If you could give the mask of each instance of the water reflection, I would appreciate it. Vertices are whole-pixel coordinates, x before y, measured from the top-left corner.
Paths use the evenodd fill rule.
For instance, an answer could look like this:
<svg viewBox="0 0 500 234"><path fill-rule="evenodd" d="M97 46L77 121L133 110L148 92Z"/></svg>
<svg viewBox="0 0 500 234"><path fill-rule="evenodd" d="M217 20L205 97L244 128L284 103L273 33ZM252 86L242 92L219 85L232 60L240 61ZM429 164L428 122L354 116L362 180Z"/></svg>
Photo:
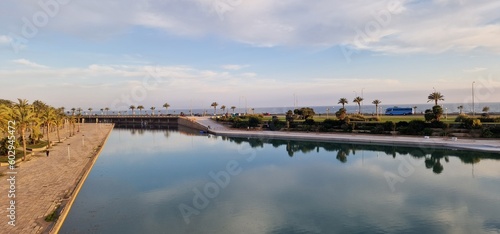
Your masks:
<svg viewBox="0 0 500 234"><path fill-rule="evenodd" d="M368 145L344 143L331 143L321 142L285 140L277 139L253 138L233 138L221 137L222 140L233 142L238 144L247 143L253 148L262 148L266 145L271 145L275 148L280 148L284 147L289 157L293 157L298 151L302 154L307 154L313 152L317 152L321 149L328 152L336 152L336 159L343 163L347 163L349 155L355 155L357 151L366 151L377 152L392 156L394 158L398 155L408 155L416 159L425 158L425 167L432 170L436 174L442 173L444 169L442 162L449 163L449 157L457 157L465 164L477 164L483 159L500 159L500 154L484 152L461 150L456 150L440 148L435 148L426 146L417 148L417 147L388 146L378 145Z"/></svg>
<svg viewBox="0 0 500 234"><path fill-rule="evenodd" d="M307 142L280 140L219 137L178 130L169 132L147 131L140 135L129 130L114 131L79 195L60 233L315 233L495 233L500 231L500 179L498 155L481 153L439 149ZM196 196L195 189L204 193L205 185L215 182L209 173L224 171L229 161L236 161L243 172L231 177L227 185L215 197L206 197L207 206L199 209L192 203ZM406 176L393 193L389 188L383 173L389 171L397 172L400 162L410 159L419 162L411 176ZM185 223L179 208L180 203L196 208L197 213L189 216L190 224ZM472 178L469 172L471 165L475 165L479 176ZM254 160L248 159L254 149L256 153ZM431 171L440 172L438 177Z"/></svg>

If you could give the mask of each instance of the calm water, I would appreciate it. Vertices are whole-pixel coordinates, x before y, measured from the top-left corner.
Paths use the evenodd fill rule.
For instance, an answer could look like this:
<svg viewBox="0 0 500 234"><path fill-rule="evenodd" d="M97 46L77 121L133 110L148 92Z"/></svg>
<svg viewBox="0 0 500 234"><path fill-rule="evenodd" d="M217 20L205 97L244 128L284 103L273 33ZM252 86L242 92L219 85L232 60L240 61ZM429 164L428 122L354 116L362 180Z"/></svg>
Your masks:
<svg viewBox="0 0 500 234"><path fill-rule="evenodd" d="M82 189L60 233L500 233L500 160L500 155L424 148L409 148L254 139L234 139L174 131L139 131L115 129Z"/></svg>

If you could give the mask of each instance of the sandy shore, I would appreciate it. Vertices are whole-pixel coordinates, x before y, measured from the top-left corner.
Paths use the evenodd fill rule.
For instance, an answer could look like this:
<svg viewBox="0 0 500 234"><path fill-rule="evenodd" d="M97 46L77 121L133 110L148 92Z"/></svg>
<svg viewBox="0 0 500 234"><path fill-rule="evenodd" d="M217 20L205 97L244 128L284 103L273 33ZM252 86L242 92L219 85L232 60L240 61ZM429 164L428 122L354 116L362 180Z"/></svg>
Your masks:
<svg viewBox="0 0 500 234"><path fill-rule="evenodd" d="M51 148L49 157L45 156L45 152L41 152L31 157L30 161L21 162L15 170L16 196L15 200L16 210L16 226L12 226L8 224L7 209L10 199L6 197L9 192L6 179L11 175L6 175L5 168L2 168L4 173L1 180L3 184L0 190L2 210L2 214L1 233L46 233L52 228L54 223L44 221L45 217L53 212L58 205L68 203L77 193L74 191L78 184L85 179L86 172L90 170L93 164L113 127L111 124L83 124L78 133ZM61 131L61 137L67 137L68 135L66 131ZM51 133L51 140L57 140L55 133Z"/></svg>
<svg viewBox="0 0 500 234"><path fill-rule="evenodd" d="M463 149L488 152L495 152L500 153L500 140L468 139L455 139L440 137L433 137L427 138L423 137L401 136L369 135L364 134L334 133L317 133L273 131L255 131L237 130L228 128L207 117L196 117L195 120L206 127L210 126L209 130L212 134L234 137L244 137L267 138L298 140L304 140L324 142L343 142L388 145L393 145L423 147L429 146L434 147L442 147L454 149Z"/></svg>

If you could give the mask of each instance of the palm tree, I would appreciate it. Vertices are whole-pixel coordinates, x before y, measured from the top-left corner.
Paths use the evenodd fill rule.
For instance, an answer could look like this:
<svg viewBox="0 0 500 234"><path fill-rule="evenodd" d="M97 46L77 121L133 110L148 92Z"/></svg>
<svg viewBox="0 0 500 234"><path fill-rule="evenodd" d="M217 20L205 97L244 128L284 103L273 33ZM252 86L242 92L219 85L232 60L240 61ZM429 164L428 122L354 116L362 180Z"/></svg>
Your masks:
<svg viewBox="0 0 500 234"><path fill-rule="evenodd" d="M236 108L236 106L231 106L230 110L231 109L233 113L233 115Z"/></svg>
<svg viewBox="0 0 500 234"><path fill-rule="evenodd" d="M83 110L83 109L79 107L79 109L78 107L76 111L78 112L78 115L81 115L81 113Z"/></svg>
<svg viewBox="0 0 500 234"><path fill-rule="evenodd" d="M376 115L378 116L379 115L378 110L378 105L381 104L381 101L377 99L373 101L372 104L374 104L376 107Z"/></svg>
<svg viewBox="0 0 500 234"><path fill-rule="evenodd" d="M55 123L55 109L52 107L48 107L43 110L43 114L41 118L42 123L44 124L46 128L47 138L47 149L51 148L50 147L50 130L51 124ZM91 109L90 107L89 109Z"/></svg>
<svg viewBox="0 0 500 234"><path fill-rule="evenodd" d="M225 104L224 106L223 104L220 109L222 109L222 113L224 113L226 108Z"/></svg>
<svg viewBox="0 0 500 234"><path fill-rule="evenodd" d="M413 113L416 114L417 113L416 109L417 111L417 106L413 106Z"/></svg>
<svg viewBox="0 0 500 234"><path fill-rule="evenodd" d="M464 109L463 105L461 105L457 107L459 110L459 111L460 116L463 112L463 107Z"/></svg>
<svg viewBox="0 0 500 234"><path fill-rule="evenodd" d="M346 98L340 98L338 104L342 104L342 108L345 108L345 104L348 104L348 102Z"/></svg>
<svg viewBox="0 0 500 234"><path fill-rule="evenodd" d="M162 107L164 107L166 110L166 114L168 114L168 108L172 106L171 105L167 103L164 103Z"/></svg>
<svg viewBox="0 0 500 234"><path fill-rule="evenodd" d="M439 92L434 92L428 95L428 100L427 102L433 101L435 102L435 106L439 105L438 104L438 101L444 101L444 96Z"/></svg>
<svg viewBox="0 0 500 234"><path fill-rule="evenodd" d="M483 107L482 111L486 113L487 115L490 109L490 107L486 106L484 107Z"/></svg>
<svg viewBox="0 0 500 234"><path fill-rule="evenodd" d="M106 115L108 115L108 113L110 109L111 108L105 107L104 110L106 111Z"/></svg>
<svg viewBox="0 0 500 234"><path fill-rule="evenodd" d="M25 132L27 128L31 123L34 120L35 116L32 107L28 102L26 99L18 99L18 103L13 104L13 116L17 126L19 126L19 130L21 134L23 145L23 158L22 160L24 161L26 157L26 139Z"/></svg>
<svg viewBox="0 0 500 234"><path fill-rule="evenodd" d="M134 109L135 109L137 108L133 105L132 105L128 108L132 110L132 115L136 114L134 113Z"/></svg>
<svg viewBox="0 0 500 234"><path fill-rule="evenodd" d="M88 108L89 111L89 115L91 115L91 113L93 109L94 108Z"/></svg>
<svg viewBox="0 0 500 234"><path fill-rule="evenodd" d="M104 115L104 108L101 108L100 111L101 111L101 115Z"/></svg>
<svg viewBox="0 0 500 234"><path fill-rule="evenodd" d="M136 108L140 111L140 114L142 114L142 110L144 109L144 106L140 105Z"/></svg>
<svg viewBox="0 0 500 234"><path fill-rule="evenodd" d="M358 96L359 97L357 97L352 101L358 104L358 114L361 114L361 106L360 106L362 101L364 100L363 98Z"/></svg>
<svg viewBox="0 0 500 234"><path fill-rule="evenodd" d="M150 108L152 112L152 115L154 115L154 113L155 107L152 107Z"/></svg>
<svg viewBox="0 0 500 234"><path fill-rule="evenodd" d="M72 115L75 115L75 110L77 109L73 107L72 109L71 107L72 113Z"/></svg>
<svg viewBox="0 0 500 234"><path fill-rule="evenodd" d="M213 108L214 106L214 116L216 113L216 108L218 105L218 103L217 102L213 102L211 105Z"/></svg>
<svg viewBox="0 0 500 234"><path fill-rule="evenodd" d="M56 126L57 135L58 139L58 142L61 142L60 138L60 134L59 129L64 123L64 121L66 117L64 114L64 108L60 108L56 110L55 114L54 123Z"/></svg>

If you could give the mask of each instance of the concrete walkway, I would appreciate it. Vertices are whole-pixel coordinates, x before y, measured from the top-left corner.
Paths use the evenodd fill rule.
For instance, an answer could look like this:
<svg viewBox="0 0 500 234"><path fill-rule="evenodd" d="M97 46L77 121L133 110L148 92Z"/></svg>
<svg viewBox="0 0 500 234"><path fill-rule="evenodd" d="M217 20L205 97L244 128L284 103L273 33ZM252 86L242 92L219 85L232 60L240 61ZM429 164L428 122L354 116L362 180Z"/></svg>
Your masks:
<svg viewBox="0 0 500 234"><path fill-rule="evenodd" d="M113 126L110 124L83 124L78 133L62 142L51 147L49 157L47 157L43 151L32 157L30 161L25 161L17 164L19 167L14 170L15 174L15 181L16 189L15 193L16 217L15 227L8 224L7 212L8 204L11 199L7 197L8 191L8 180L9 176L3 167L3 175L1 178L0 192L1 200L1 216L0 233L36 233L49 232L47 230L52 223L44 220L47 215L51 214L62 201L68 199L67 194L73 190L77 182L80 178L84 170L88 170L88 165L96 155L100 146L102 146L105 140L111 131ZM57 141L57 137L55 133L51 133L51 141ZM68 136L67 131L60 131L61 138ZM68 143L69 145L70 153L68 158Z"/></svg>
<svg viewBox="0 0 500 234"><path fill-rule="evenodd" d="M233 137L244 137L267 138L316 141L325 142L343 142L388 145L395 145L419 147L431 146L436 147L442 147L456 149L464 149L500 153L500 140L466 139L459 139L453 140L449 138L439 137L434 137L426 138L422 137L402 136L370 135L364 134L336 133L316 133L276 131L269 131L239 130L231 129L207 117L196 117L197 122L207 127L210 126L209 132L217 135L221 135Z"/></svg>

